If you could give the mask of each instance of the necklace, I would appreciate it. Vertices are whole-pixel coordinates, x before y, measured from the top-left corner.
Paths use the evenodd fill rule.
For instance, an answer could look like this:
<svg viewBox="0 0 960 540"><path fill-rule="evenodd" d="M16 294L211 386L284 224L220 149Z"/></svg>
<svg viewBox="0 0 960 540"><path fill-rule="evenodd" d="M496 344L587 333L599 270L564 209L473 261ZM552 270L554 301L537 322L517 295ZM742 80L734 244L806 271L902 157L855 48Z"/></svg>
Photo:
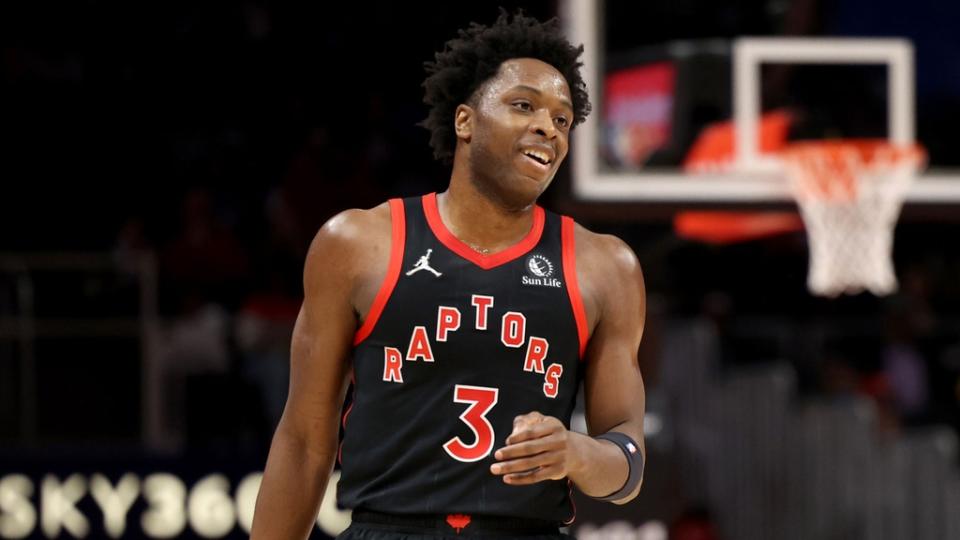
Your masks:
<svg viewBox="0 0 960 540"><path fill-rule="evenodd" d="M486 248L482 248L474 244L470 243L467 244L475 251L483 255L488 255L490 252L490 250Z"/></svg>

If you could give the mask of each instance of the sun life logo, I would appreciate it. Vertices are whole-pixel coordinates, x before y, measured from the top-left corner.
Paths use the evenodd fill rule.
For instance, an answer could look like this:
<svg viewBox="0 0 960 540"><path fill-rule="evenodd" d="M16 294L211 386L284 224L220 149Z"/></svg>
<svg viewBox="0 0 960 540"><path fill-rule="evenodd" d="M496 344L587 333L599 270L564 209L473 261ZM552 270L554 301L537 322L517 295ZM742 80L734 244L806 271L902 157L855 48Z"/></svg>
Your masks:
<svg viewBox="0 0 960 540"><path fill-rule="evenodd" d="M534 276L543 278L552 276L553 272L553 265L546 257L537 254L530 257L527 262L527 268Z"/></svg>
<svg viewBox="0 0 960 540"><path fill-rule="evenodd" d="M531 285L553 287L558 288L563 286L560 280L553 277L554 271L554 267L551 261L543 255L535 254L527 259L526 268L530 276L526 275L522 276L522 283L525 285Z"/></svg>

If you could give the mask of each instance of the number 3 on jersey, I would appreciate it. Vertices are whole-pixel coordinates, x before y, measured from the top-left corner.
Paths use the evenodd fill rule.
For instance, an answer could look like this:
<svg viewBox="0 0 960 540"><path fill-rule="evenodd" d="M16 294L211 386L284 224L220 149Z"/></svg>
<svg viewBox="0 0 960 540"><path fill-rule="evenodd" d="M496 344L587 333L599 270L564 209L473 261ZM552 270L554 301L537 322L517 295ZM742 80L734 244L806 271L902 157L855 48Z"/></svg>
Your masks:
<svg viewBox="0 0 960 540"><path fill-rule="evenodd" d="M469 404L465 411L460 415L460 419L473 431L476 440L471 444L465 444L460 437L455 437L446 442L443 446L444 450L454 459L464 462L474 462L485 458L492 450L495 438L493 427L485 415L498 403L498 389L485 387L462 385L455 385L454 396L454 402Z"/></svg>

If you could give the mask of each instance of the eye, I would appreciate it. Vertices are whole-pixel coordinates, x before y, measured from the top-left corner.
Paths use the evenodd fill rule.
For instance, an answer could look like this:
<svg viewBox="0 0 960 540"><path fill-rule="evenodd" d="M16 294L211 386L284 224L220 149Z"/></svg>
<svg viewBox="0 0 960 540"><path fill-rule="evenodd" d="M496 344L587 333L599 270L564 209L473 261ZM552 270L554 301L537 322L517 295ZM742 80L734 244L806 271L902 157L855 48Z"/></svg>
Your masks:
<svg viewBox="0 0 960 540"><path fill-rule="evenodd" d="M566 117L560 116L555 119L556 123L561 127L565 128L568 127L569 123L568 119Z"/></svg>
<svg viewBox="0 0 960 540"><path fill-rule="evenodd" d="M526 112L531 112L533 109L532 105L527 101L517 101L513 103L513 106L519 110Z"/></svg>

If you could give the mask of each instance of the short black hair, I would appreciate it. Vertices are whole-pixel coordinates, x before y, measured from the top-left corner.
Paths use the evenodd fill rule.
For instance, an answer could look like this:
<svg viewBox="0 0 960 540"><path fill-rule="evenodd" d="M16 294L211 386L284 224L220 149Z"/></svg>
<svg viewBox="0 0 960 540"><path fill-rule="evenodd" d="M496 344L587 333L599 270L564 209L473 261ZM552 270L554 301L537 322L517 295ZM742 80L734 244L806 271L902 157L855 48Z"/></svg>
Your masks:
<svg viewBox="0 0 960 540"><path fill-rule="evenodd" d="M557 17L543 23L518 11L512 16L502 9L495 23L489 26L472 23L468 28L459 30L458 37L447 42L442 51L436 52L434 61L424 63L428 75L422 84L425 90L423 102L431 108L427 118L419 124L431 132L430 142L435 158L446 163L451 163L457 142L453 124L455 111L460 104L467 103L481 85L496 74L504 61L516 58L534 58L551 65L563 75L570 88L574 113L573 127L584 121L591 109L585 83L580 73L582 46L574 46L564 36Z"/></svg>

